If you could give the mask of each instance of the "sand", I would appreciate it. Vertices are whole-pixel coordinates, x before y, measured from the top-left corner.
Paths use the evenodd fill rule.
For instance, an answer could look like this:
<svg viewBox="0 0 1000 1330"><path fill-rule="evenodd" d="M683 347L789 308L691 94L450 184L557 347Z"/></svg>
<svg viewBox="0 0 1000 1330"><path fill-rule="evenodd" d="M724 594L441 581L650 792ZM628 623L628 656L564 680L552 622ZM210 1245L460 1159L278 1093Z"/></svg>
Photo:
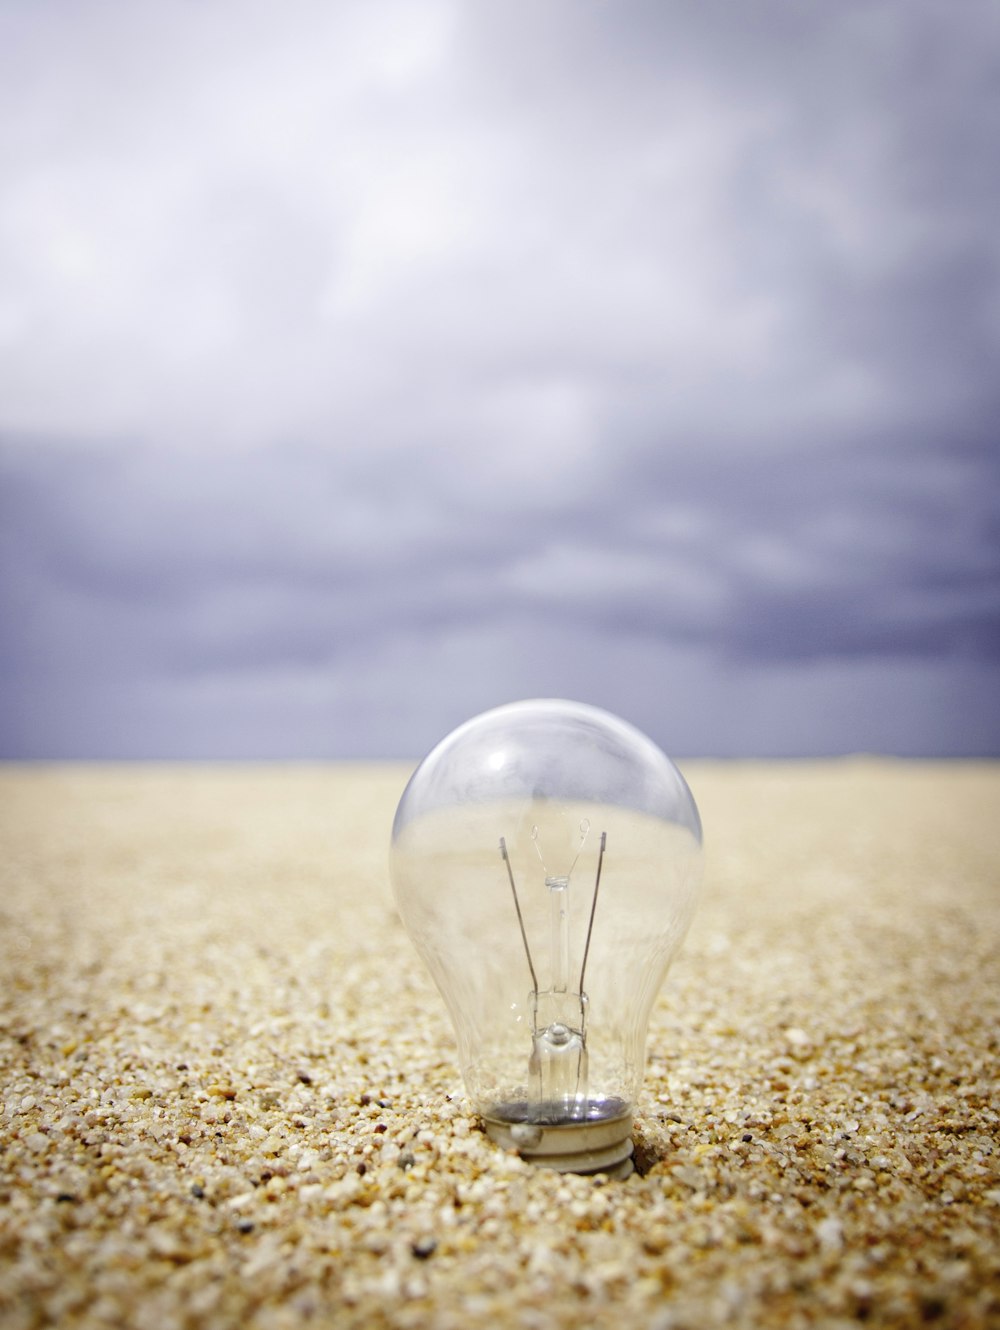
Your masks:
<svg viewBox="0 0 1000 1330"><path fill-rule="evenodd" d="M623 1181L560 1175L501 1151L486 1138L462 1090L444 1009L394 914L385 871L389 822L408 770L402 766L11 766L0 771L0 1070L0 1325L61 1326L198 1327L641 1327L923 1325L969 1328L1000 1325L1000 766L856 760L816 764L682 764L703 812L707 849L705 888L694 926L654 1011L636 1127L636 1174Z"/></svg>

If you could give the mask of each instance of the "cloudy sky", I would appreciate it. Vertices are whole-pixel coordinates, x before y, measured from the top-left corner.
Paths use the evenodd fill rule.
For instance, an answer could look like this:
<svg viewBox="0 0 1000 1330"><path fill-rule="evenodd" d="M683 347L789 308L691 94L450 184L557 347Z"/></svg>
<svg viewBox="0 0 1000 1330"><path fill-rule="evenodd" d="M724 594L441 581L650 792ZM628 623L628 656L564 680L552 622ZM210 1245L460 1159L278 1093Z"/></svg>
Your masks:
<svg viewBox="0 0 1000 1330"><path fill-rule="evenodd" d="M595 702L632 719L674 755L998 754L1000 749L1000 8L991 0L687 0L292 0L0 1L0 753L6 756L416 757L467 715L513 697L555 695Z"/></svg>

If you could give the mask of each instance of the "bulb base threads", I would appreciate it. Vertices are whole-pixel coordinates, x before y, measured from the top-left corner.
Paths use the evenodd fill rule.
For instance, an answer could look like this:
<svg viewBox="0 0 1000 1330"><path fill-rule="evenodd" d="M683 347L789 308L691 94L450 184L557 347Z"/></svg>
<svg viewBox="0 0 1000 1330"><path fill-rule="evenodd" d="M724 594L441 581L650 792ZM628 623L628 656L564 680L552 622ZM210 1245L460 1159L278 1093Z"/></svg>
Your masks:
<svg viewBox="0 0 1000 1330"><path fill-rule="evenodd" d="M525 1119L525 1105L500 1105L483 1116L487 1136L502 1148L516 1151L524 1161L564 1172L587 1174L601 1173L617 1179L628 1177L633 1171L632 1159L633 1143L631 1137L633 1114L629 1111L611 1116L592 1117L581 1120L536 1122Z"/></svg>

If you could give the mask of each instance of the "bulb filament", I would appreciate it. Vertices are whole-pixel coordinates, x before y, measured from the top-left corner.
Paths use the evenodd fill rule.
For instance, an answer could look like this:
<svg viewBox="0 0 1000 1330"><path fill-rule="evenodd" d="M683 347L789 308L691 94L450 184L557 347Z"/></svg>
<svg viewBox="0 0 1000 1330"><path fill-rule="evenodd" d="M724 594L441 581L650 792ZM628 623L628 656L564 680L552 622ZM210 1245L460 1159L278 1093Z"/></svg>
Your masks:
<svg viewBox="0 0 1000 1330"><path fill-rule="evenodd" d="M570 880L589 830L589 819L580 823L581 838L573 862L566 876L548 875L539 844L538 828L533 826L531 835L542 866L550 903L550 953L552 965L552 987L540 991L505 838L500 837L500 851L508 876L532 985L532 1050L529 1067L541 1110L577 1116L586 1111L587 1079L586 1022L587 999L584 985L606 845L606 834L602 831L581 968L575 991L570 991Z"/></svg>

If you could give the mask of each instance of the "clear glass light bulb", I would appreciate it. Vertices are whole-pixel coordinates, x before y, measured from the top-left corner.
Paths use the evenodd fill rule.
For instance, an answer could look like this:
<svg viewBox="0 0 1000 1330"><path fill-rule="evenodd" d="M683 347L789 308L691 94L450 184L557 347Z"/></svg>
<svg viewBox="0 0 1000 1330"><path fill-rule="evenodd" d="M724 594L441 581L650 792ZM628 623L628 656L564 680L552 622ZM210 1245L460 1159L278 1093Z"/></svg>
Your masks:
<svg viewBox="0 0 1000 1330"><path fill-rule="evenodd" d="M701 874L701 826L695 802L680 772L652 741L624 721L595 708L565 701L537 700L498 707L459 726L422 761L403 793L393 826L390 870L402 920L441 991L453 1021L465 1085L493 1140L563 1171L625 1173L630 1170L632 1116L644 1069L646 1033L651 1007L689 922Z"/></svg>

